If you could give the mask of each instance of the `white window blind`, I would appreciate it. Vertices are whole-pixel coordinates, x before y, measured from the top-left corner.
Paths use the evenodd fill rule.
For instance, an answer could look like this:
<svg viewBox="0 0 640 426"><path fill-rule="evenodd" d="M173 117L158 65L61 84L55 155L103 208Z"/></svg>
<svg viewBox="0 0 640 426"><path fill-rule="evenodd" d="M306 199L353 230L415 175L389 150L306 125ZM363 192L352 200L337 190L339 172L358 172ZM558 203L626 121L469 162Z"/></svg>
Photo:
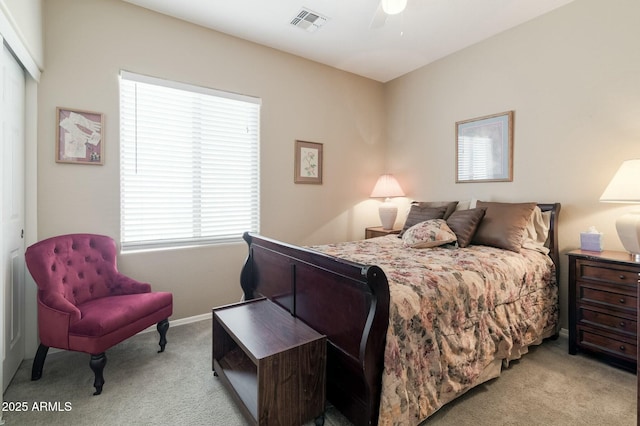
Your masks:
<svg viewBox="0 0 640 426"><path fill-rule="evenodd" d="M244 231L259 232L259 147L260 99L144 76L122 71L120 80L121 240L123 249L135 249L205 244L240 240Z"/></svg>

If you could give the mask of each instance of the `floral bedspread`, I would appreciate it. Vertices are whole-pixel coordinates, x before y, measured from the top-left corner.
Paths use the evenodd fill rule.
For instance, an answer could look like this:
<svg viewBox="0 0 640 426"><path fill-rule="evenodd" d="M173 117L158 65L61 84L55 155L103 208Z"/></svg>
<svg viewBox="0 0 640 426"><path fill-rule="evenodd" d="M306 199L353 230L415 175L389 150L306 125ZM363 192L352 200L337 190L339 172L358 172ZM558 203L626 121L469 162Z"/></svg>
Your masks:
<svg viewBox="0 0 640 426"><path fill-rule="evenodd" d="M558 319L557 289L554 266L549 257L539 252L525 249L518 253L485 246L470 246L464 249L450 248L411 249L402 247L402 240L393 235L365 240L311 247L316 250L359 263L380 266L388 278L390 290L390 320L387 333L379 421L379 425L417 425L445 404L475 386L499 375L501 366L527 352L527 345L536 344L555 333Z"/></svg>

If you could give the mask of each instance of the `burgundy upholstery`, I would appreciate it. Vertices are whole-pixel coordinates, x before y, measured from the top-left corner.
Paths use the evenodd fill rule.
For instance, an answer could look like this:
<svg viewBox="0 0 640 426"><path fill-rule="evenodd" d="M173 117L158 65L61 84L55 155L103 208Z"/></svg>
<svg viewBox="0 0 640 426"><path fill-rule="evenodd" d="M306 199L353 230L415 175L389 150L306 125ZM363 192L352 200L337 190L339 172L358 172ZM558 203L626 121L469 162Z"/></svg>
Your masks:
<svg viewBox="0 0 640 426"><path fill-rule="evenodd" d="M121 274L117 269L116 257L117 251L115 242L110 237L90 234L71 234L49 238L30 246L25 253L26 264L38 287L38 317L39 335L42 346L98 354L152 325L165 321L172 313L172 292L152 292L149 284L139 282Z"/></svg>

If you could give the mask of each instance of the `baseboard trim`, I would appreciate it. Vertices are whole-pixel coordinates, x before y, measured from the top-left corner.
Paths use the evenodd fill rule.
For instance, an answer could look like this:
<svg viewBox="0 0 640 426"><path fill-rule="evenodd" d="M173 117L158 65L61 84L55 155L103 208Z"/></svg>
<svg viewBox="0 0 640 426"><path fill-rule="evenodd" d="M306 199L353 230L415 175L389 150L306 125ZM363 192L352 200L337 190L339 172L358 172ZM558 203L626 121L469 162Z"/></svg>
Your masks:
<svg viewBox="0 0 640 426"><path fill-rule="evenodd" d="M184 318L182 318L175 320L170 320L170 328L178 326L185 325L202 321L212 319L212 313L203 314ZM146 329L137 334L140 334L150 332L156 332L156 325L152 325Z"/></svg>
<svg viewBox="0 0 640 426"><path fill-rule="evenodd" d="M206 320L208 320L212 319L212 312L208 312L210 313L207 313L190 317L184 318L183 318L173 321L170 323L176 326L188 324Z"/></svg>

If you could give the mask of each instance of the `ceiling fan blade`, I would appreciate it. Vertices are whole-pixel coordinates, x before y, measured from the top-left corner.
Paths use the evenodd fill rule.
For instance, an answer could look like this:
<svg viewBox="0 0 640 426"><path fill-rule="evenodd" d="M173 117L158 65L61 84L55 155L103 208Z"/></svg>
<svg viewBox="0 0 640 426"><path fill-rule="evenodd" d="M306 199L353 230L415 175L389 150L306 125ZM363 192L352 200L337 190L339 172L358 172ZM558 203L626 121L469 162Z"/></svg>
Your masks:
<svg viewBox="0 0 640 426"><path fill-rule="evenodd" d="M381 28L385 24L388 17L388 15L384 12L382 7L381 2L379 2L375 13L370 24L370 28L372 29Z"/></svg>

